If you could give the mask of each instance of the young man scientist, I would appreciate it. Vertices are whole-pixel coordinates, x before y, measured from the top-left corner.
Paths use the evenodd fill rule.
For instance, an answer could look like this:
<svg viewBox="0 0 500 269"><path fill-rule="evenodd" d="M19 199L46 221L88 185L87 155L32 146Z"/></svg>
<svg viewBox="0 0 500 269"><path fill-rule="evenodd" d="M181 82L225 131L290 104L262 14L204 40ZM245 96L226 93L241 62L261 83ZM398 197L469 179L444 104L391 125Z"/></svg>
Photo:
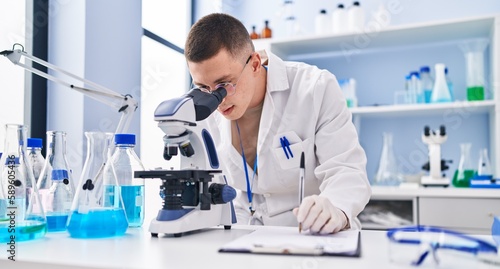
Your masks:
<svg viewBox="0 0 500 269"><path fill-rule="evenodd" d="M357 216L368 202L371 192L366 173L366 156L358 141L358 137L345 101L335 76L327 71L303 63L286 62L269 52L256 53L247 30L240 21L226 14L210 14L197 21L190 30L185 46L185 55L194 86L209 93L222 85L227 91L227 96L207 121L229 184L239 191L235 203L238 224L249 224L295 226L301 223L303 229L315 233L332 233L351 228L361 228ZM303 151L305 155L305 197L299 206L299 176L300 156Z"/></svg>

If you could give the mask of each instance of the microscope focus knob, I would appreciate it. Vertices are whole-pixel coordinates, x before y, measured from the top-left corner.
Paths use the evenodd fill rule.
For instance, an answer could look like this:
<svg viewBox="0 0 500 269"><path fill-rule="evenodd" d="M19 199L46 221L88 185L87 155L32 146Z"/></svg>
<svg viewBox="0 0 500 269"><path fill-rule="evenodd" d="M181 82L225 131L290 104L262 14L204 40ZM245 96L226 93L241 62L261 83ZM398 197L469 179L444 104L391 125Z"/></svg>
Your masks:
<svg viewBox="0 0 500 269"><path fill-rule="evenodd" d="M424 129L424 136L428 137L429 135L430 137L430 127L429 126L425 126Z"/></svg>
<svg viewBox="0 0 500 269"><path fill-rule="evenodd" d="M236 196L236 190L230 186L225 184L212 183L209 188L209 192L211 193L211 199L212 204L224 204L233 200Z"/></svg>

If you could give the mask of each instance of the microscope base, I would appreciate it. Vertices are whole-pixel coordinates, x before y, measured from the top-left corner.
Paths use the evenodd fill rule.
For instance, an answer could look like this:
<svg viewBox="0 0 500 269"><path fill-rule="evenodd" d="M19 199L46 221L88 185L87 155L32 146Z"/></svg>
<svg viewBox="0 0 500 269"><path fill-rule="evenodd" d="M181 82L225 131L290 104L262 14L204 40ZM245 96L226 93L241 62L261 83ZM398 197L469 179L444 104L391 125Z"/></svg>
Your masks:
<svg viewBox="0 0 500 269"><path fill-rule="evenodd" d="M224 225L224 227L232 225L232 216L231 203L226 204L212 205L210 210L201 210L198 208L194 209L185 215L178 219L165 221L161 221L154 219L150 222L149 231L153 236L157 236L159 234L172 234L175 236L179 236L183 233L212 227L220 225Z"/></svg>
<svg viewBox="0 0 500 269"><path fill-rule="evenodd" d="M430 176L422 176L421 181L421 185L425 187L448 187L450 184L450 179L445 177L439 178L434 178Z"/></svg>

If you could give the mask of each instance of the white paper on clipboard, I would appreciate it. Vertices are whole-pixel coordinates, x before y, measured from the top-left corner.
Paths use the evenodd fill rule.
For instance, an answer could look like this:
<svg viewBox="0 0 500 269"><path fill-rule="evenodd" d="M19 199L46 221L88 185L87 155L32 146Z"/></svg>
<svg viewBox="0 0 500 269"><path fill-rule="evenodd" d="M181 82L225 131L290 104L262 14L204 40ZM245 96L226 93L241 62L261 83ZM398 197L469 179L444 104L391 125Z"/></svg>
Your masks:
<svg viewBox="0 0 500 269"><path fill-rule="evenodd" d="M243 236L223 246L218 250L222 252L253 253L264 254L279 254L302 255L320 255L349 256L360 257L360 252L359 239L360 234L360 230L353 230L343 231L335 234L323 235L310 234L306 232L299 233L297 227L267 227L264 229L259 229L249 234Z"/></svg>

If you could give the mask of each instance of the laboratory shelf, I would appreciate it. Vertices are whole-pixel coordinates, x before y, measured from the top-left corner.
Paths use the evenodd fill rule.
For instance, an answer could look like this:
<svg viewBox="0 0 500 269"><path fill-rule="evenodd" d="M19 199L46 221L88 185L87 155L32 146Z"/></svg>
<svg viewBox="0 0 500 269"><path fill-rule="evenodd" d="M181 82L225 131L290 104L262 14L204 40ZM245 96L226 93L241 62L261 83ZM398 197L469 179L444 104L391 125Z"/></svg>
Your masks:
<svg viewBox="0 0 500 269"><path fill-rule="evenodd" d="M382 186L372 186L372 199L378 199L382 198L389 199L403 198L422 197L454 198L485 198L500 199L500 189L486 189L464 188L457 188L450 186L446 188L440 187L429 187L409 188Z"/></svg>
<svg viewBox="0 0 500 269"><path fill-rule="evenodd" d="M485 101L475 101L473 102L463 101L448 103L424 104L393 105L383 106L355 107L350 109L353 116L372 117L397 117L420 116L429 116L455 113L482 114L486 114L494 111L495 105L495 100L487 100Z"/></svg>
<svg viewBox="0 0 500 269"><path fill-rule="evenodd" d="M271 50L280 57L291 59L311 58L340 55L341 56L347 53L357 53L380 49L388 49L397 47L427 45L437 43L460 41L465 39L486 38L491 38L495 17L489 16L484 16L464 19L442 21L390 26L380 29L380 27L370 27L362 33L331 34L325 35L312 35L289 38L273 39L268 40Z"/></svg>

